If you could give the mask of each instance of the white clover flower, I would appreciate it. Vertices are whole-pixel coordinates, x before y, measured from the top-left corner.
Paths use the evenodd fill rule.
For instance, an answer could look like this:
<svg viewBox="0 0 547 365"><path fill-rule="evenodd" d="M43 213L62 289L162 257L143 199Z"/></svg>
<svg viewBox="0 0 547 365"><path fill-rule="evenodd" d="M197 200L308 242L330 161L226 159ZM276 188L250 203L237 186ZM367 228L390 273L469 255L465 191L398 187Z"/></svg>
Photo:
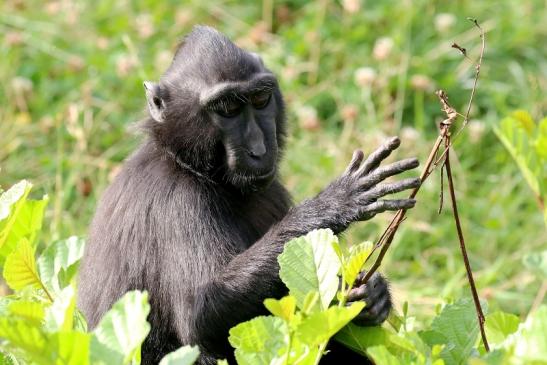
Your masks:
<svg viewBox="0 0 547 365"><path fill-rule="evenodd" d="M373 56L376 60L381 61L387 59L391 53L392 50L394 45L394 40L393 42L392 38L387 37L383 37L378 39L375 43L373 50Z"/></svg>
<svg viewBox="0 0 547 365"><path fill-rule="evenodd" d="M447 13L440 13L436 15L434 20L435 28L439 33L444 33L450 30L455 23L456 22L456 18L453 14Z"/></svg>
<svg viewBox="0 0 547 365"><path fill-rule="evenodd" d="M367 67L361 67L356 70L354 76L355 83L362 88L369 87L373 84L376 79L376 72L373 68Z"/></svg>
<svg viewBox="0 0 547 365"><path fill-rule="evenodd" d="M473 144L479 142L486 129L486 128L485 124L481 121L477 120L472 120L468 123L467 127L469 134L470 140Z"/></svg>
<svg viewBox="0 0 547 365"><path fill-rule="evenodd" d="M303 129L308 130L315 130L319 129L320 125L316 109L310 106L303 106L295 110L299 120L299 124Z"/></svg>
<svg viewBox="0 0 547 365"><path fill-rule="evenodd" d="M361 6L360 0L343 0L342 5L345 11L351 14L357 13L360 10Z"/></svg>

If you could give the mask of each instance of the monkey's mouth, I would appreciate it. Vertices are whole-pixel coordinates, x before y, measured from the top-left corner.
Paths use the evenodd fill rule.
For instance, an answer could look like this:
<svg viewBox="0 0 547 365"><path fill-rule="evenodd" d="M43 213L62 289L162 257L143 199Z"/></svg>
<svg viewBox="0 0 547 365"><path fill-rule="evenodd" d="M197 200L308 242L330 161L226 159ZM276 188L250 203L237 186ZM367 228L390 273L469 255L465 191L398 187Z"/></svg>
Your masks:
<svg viewBox="0 0 547 365"><path fill-rule="evenodd" d="M260 190L267 187L273 181L277 171L275 167L266 172L257 174L245 171L236 172L232 172L228 177L231 184L243 190L251 190L253 191Z"/></svg>

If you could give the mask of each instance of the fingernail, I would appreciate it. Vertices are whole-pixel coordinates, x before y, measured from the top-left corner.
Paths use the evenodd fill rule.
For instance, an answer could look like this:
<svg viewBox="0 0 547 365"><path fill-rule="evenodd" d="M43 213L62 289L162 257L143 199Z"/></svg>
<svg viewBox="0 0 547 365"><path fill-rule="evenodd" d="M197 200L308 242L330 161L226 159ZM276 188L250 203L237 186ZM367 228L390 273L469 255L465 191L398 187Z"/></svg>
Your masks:
<svg viewBox="0 0 547 365"><path fill-rule="evenodd" d="M396 148L400 145L400 141L399 137L395 136L392 136L388 141L388 145L389 143L390 148Z"/></svg>

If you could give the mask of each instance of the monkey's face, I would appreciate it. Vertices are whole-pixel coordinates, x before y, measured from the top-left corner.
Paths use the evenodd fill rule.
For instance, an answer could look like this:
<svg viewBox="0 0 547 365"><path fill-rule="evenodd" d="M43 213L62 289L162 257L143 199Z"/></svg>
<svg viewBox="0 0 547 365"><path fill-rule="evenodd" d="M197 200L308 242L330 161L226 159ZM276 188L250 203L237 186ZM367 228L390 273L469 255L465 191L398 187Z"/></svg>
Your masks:
<svg viewBox="0 0 547 365"><path fill-rule="evenodd" d="M155 123L153 128L157 141L172 152L181 161L202 173L244 190L256 190L266 186L275 178L279 151L283 147L284 125L284 105L276 77L265 67L259 56L242 50L217 31L206 27L199 27L187 37L176 54L172 64L163 76L160 84L145 83L150 114Z"/></svg>
<svg viewBox="0 0 547 365"><path fill-rule="evenodd" d="M262 75L248 82L237 83L238 88L228 88L214 98L209 98L205 105L213 125L219 130L225 154L225 178L236 187L244 188L248 187L259 188L267 185L275 178L278 155L277 124L279 117L279 102L273 90L277 87L272 75Z"/></svg>

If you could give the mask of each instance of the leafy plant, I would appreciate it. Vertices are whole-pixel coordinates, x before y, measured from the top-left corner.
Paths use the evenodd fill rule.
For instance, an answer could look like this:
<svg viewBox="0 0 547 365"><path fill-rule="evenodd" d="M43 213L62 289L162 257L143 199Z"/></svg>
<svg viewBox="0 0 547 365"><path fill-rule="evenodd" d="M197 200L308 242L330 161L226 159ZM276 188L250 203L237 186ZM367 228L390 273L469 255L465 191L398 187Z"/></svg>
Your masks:
<svg viewBox="0 0 547 365"><path fill-rule="evenodd" d="M146 319L150 309L147 292L132 291L125 294L104 316L96 328L90 333L83 317L76 307L76 289L74 280L84 247L84 241L75 237L55 242L46 247L36 260L35 253L37 246L36 238L42 225L43 212L47 201L47 196L40 200L27 199L32 185L24 180L0 196L0 250L2 259L4 280L14 293L0 298L0 364L76 364L81 365L140 364L140 348L150 329ZM192 364L198 356L197 348L183 347L162 359L162 364Z"/></svg>
<svg viewBox="0 0 547 365"><path fill-rule="evenodd" d="M521 325L517 316L498 311L486 317L486 330L491 336L495 351L487 354L479 341L479 330L473 302L467 298L446 304L428 328L418 330L414 328L414 318L406 316L409 305L405 304L404 318L394 314L390 326L378 327L360 327L350 322L366 305L362 302L346 306L346 297L372 248L371 243L365 243L349 248L342 245L330 230L317 230L287 243L279 259L281 278L289 290L289 295L279 299L267 299L264 304L273 315L258 317L231 328L229 340L234 348L238 364L318 364L329 341L333 339L380 364L453 365L470 363L479 364L508 364L547 363L547 356L541 351L532 353L526 350L536 345L546 348L547 334L541 329L547 319L547 307L543 306Z"/></svg>
<svg viewBox="0 0 547 365"><path fill-rule="evenodd" d="M264 303L272 315L258 317L230 329L229 341L235 349L237 364L318 364L331 340L337 341L380 364L547 364L547 333L547 306L541 306L522 323L512 314L497 312L486 316L485 328L490 339L493 351L487 354L480 344L472 300L462 299L445 305L428 328L416 329L413 317L408 317L408 304L404 306L403 317L392 314L389 327L360 327L350 322L367 304L363 302L346 304L347 295L373 247L368 241L348 248L329 230L316 230L287 243L279 259L280 275L290 294L280 299L266 299ZM146 319L150 309L146 292L134 291L126 293L105 315L94 331L88 331L85 320L76 307L75 277L84 246L83 240L75 237L51 243L36 258L37 240L47 198L38 201L27 199L32 185L22 181L0 196L1 228L0 234L6 244L0 247L4 251L3 272L4 279L14 293L0 298L0 364L139 364L141 346L150 329ZM168 355L161 361L161 365L191 365L199 355L198 347L185 346Z"/></svg>
<svg viewBox="0 0 547 365"><path fill-rule="evenodd" d="M510 154L517 164L525 180L533 192L540 207L544 215L545 224L547 225L547 206L545 205L547 200L547 118L543 118L537 124L529 113L523 110L517 110L500 122L499 126L494 126L494 131L496 135Z"/></svg>

